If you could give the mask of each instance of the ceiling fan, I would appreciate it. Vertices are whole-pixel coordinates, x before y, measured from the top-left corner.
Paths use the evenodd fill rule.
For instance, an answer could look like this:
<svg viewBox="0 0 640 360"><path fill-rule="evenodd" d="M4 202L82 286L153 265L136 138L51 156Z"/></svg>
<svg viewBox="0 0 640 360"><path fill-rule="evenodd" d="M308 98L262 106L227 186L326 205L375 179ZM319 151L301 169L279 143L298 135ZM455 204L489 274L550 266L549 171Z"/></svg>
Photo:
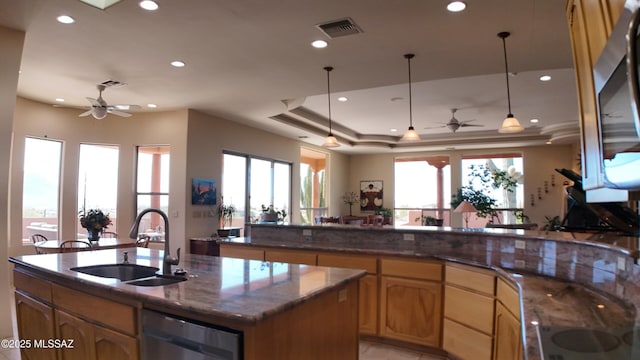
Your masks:
<svg viewBox="0 0 640 360"><path fill-rule="evenodd" d="M444 125L440 126L434 128L446 127L449 128L454 134L459 128L464 127L481 127L485 125L470 124L468 123L476 120L474 119L470 120L460 121L459 120L455 118L455 112L457 111L456 107L451 109L452 117L447 123L441 123ZM424 129L430 129L428 128L430 127L426 128ZM431 127L429 128L433 128L435 127Z"/></svg>
<svg viewBox="0 0 640 360"><path fill-rule="evenodd" d="M85 112L80 114L79 117L83 117L91 115L96 119L101 119L105 118L109 114L111 114L123 117L129 117L132 115L120 110L129 110L140 109L141 107L137 105L108 105L106 101L102 97L102 93L106 87L104 84L98 84L97 88L99 91L99 95L97 99L87 97L87 99L91 104L91 108Z"/></svg>

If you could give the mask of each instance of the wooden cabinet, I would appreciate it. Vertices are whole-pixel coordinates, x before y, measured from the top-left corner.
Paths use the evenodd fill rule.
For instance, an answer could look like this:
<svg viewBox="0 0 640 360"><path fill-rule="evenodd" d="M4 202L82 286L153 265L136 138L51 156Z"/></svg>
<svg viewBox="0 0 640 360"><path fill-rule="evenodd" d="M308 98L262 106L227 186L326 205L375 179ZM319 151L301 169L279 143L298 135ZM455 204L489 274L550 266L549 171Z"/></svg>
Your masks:
<svg viewBox="0 0 640 360"><path fill-rule="evenodd" d="M84 359L130 359L135 360L139 359L139 348L138 335L139 331L137 307L120 303L54 284L19 271L14 271L14 282L16 289L16 313L20 338L44 341L45 348L36 348L24 349L21 354L23 359L58 359L63 360ZM47 344L47 340L59 341L73 339L73 348L52 348Z"/></svg>
<svg viewBox="0 0 640 360"><path fill-rule="evenodd" d="M276 249L278 250L270 249L266 249L265 252L265 261L278 262L297 264L316 265L317 263L317 257L316 252L300 250L294 250Z"/></svg>
<svg viewBox="0 0 640 360"><path fill-rule="evenodd" d="M55 327L53 310L51 306L16 291L15 297L16 305L16 314L18 330L20 335L19 339L30 339L31 341L45 339L55 339ZM50 349L39 348L33 347L21 349L21 358L24 360L39 360L56 359L56 353Z"/></svg>
<svg viewBox="0 0 640 360"><path fill-rule="evenodd" d="M369 256L348 255L328 253L319 253L317 256L317 266L338 267L356 269L363 269L367 271L367 275L359 280L359 330L360 334L376 335L378 328L378 305L377 258Z"/></svg>
<svg viewBox="0 0 640 360"><path fill-rule="evenodd" d="M518 290L501 279L498 279L497 286L497 298L495 316L495 327L494 350L493 360L499 360L522 359L523 352L522 331L520 311L520 299Z"/></svg>
<svg viewBox="0 0 640 360"><path fill-rule="evenodd" d="M224 243L220 245L220 256L225 257L239 258L244 259L265 261L264 249L245 245L240 245L228 244Z"/></svg>
<svg viewBox="0 0 640 360"><path fill-rule="evenodd" d="M432 347L440 347L441 339L442 311L442 263L420 260L388 259L381 259L379 334L384 337Z"/></svg>
<svg viewBox="0 0 640 360"><path fill-rule="evenodd" d="M458 264L447 264L445 274L445 291L443 337L443 349L452 354L464 359L491 360L492 356L494 323L495 291L495 276L492 271Z"/></svg>
<svg viewBox="0 0 640 360"><path fill-rule="evenodd" d="M567 5L567 17L571 39L578 97L579 116L581 136L581 150L582 184L585 190L595 189L603 187L603 171L600 159L601 149L600 135L597 123L597 114L595 92L593 76L593 68L604 47L613 27L619 16L624 4L624 0L568 0Z"/></svg>

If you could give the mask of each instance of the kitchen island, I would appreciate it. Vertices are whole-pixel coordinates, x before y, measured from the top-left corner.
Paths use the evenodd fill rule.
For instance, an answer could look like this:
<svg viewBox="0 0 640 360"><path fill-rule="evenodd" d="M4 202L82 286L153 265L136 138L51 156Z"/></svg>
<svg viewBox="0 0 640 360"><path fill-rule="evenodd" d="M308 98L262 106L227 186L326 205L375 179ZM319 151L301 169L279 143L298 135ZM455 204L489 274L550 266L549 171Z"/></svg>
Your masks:
<svg viewBox="0 0 640 360"><path fill-rule="evenodd" d="M142 248L131 248L70 253L20 256L8 260L14 264L14 282L16 289L17 320L21 339L42 340L74 339L74 348L53 348L31 347L22 349L24 359L42 359L71 358L86 359L145 358L145 334L143 312L153 311L198 324L227 330L240 335L239 357L227 357L234 359L358 359L357 311L358 297L357 281L365 271L192 255L183 256L180 266L185 270L187 280L165 286L134 286L127 281L84 274L69 269L80 266L122 263L126 252L129 264L162 268L161 251Z"/></svg>
<svg viewBox="0 0 640 360"><path fill-rule="evenodd" d="M637 310L640 305L640 269L636 263L638 238L562 232L436 227L377 227L328 224L316 225L282 225L250 224L250 237L221 241L221 255L278 261L282 259L313 264L365 268L370 263L366 277L361 280L360 334L442 349L463 359L525 359L530 360L549 359L550 354L562 360L587 359L614 360L640 358L640 318ZM362 308L379 308L363 324ZM429 309L421 315L421 323L408 315L412 310ZM615 346L605 346L597 339L604 339ZM370 294L368 302L362 288ZM395 306L398 298L404 306Z"/></svg>

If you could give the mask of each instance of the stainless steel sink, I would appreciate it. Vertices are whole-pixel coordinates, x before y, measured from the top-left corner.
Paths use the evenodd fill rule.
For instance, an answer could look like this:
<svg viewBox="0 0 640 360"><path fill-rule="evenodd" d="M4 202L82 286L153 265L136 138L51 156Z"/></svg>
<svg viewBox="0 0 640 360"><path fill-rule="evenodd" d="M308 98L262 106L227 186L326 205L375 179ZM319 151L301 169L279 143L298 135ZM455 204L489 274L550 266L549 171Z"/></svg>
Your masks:
<svg viewBox="0 0 640 360"><path fill-rule="evenodd" d="M169 285L188 280L184 277L173 277L161 276L157 276L152 278L142 279L128 282L126 283L130 285L141 286L158 286Z"/></svg>
<svg viewBox="0 0 640 360"><path fill-rule="evenodd" d="M76 267L70 269L70 270L101 277L118 279L122 281L127 281L155 276L159 268L134 264L120 263L122 264L111 264Z"/></svg>

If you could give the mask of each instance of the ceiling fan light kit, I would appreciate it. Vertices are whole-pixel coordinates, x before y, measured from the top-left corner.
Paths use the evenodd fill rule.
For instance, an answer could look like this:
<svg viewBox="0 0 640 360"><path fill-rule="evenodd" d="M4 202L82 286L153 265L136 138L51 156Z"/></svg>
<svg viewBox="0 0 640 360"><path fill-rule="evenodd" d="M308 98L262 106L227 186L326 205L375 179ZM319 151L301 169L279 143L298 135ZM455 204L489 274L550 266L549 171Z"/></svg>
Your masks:
<svg viewBox="0 0 640 360"><path fill-rule="evenodd" d="M416 55L412 54L406 54L403 56L407 59L408 65L409 91L409 118L410 122L409 126L407 130L404 134L401 139L403 141L417 141L421 140L419 134L415 130L412 123L412 100L411 77L411 59Z"/></svg>
<svg viewBox="0 0 640 360"><path fill-rule="evenodd" d="M330 73L333 69L333 67L328 66L323 68L327 74L327 85L328 107L329 131L329 132L322 146L325 147L331 147L329 148L339 147L340 145L337 140L337 139L332 133L331 105L330 84Z"/></svg>
<svg viewBox="0 0 640 360"><path fill-rule="evenodd" d="M86 111L80 114L79 117L83 117L91 115L96 119L100 120L105 118L109 114L111 114L123 117L129 117L132 115L130 114L119 110L127 110L138 109L141 107L137 105L108 105L106 101L102 98L102 92L105 90L106 86L105 84L98 84L97 88L99 92L99 95L97 99L87 97L87 100L91 103L91 107Z"/></svg>
<svg viewBox="0 0 640 360"><path fill-rule="evenodd" d="M511 108L510 100L509 77L507 56L506 45L506 38L511 34L508 32L501 32L496 35L501 38L503 43L504 58L505 64L505 72L507 93L508 107L508 115L504 120L501 127L498 130L499 133L515 133L523 131L524 129L518 120L512 113Z"/></svg>

